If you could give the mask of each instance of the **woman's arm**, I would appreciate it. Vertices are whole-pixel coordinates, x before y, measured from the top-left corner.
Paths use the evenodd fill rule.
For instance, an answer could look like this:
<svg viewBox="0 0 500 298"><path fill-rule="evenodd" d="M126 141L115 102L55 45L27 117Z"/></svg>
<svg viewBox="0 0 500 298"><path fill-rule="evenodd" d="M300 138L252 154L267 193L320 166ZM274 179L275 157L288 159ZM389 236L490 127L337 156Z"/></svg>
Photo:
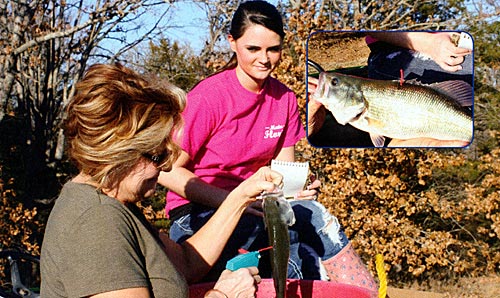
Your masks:
<svg viewBox="0 0 500 298"><path fill-rule="evenodd" d="M184 274L188 282L193 282L203 277L218 259L223 249L234 230L241 216L248 205L256 200L256 196L263 191L272 191L275 187L281 183L282 176L266 167L264 167L242 183L230 193L211 218L202 228L186 241L180 245L171 240L167 235L161 234L160 237L165 246L165 250L167 254L179 271Z"/></svg>
<svg viewBox="0 0 500 298"><path fill-rule="evenodd" d="M141 287L137 288L129 288L102 293L90 296L88 297L97 298L150 298L150 292L148 288L144 287Z"/></svg>
<svg viewBox="0 0 500 298"><path fill-rule="evenodd" d="M471 54L470 50L456 47L451 38L452 32L396 32L386 31L384 32L371 32L370 35L379 40L401 47L417 51L426 55L433 59L441 68L447 71L454 72L462 69L461 65L464 61L464 56Z"/></svg>
<svg viewBox="0 0 500 298"><path fill-rule="evenodd" d="M318 79L313 77L307 77L308 89L307 115L307 133L308 137L318 132L324 124L326 116L326 109L321 103L314 99L313 95L317 88L318 84Z"/></svg>
<svg viewBox="0 0 500 298"><path fill-rule="evenodd" d="M277 160L294 162L295 160L295 146L291 146L289 147L285 147L281 149L281 150L275 159Z"/></svg>
<svg viewBox="0 0 500 298"><path fill-rule="evenodd" d="M189 162L189 155L184 151L182 151L181 155L175 163L171 171L167 172L161 172L158 179L158 183L170 190L175 192L185 198L187 198L191 201L200 203L204 205L216 208L222 203L229 193L229 191L225 190L209 184L203 181L193 173L184 167Z"/></svg>

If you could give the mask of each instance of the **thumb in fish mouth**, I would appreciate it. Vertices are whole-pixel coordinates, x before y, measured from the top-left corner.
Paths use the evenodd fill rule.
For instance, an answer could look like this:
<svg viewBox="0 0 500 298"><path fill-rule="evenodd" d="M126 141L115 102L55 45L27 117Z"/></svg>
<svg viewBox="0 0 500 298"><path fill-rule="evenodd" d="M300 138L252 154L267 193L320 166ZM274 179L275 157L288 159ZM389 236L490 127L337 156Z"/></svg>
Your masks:
<svg viewBox="0 0 500 298"><path fill-rule="evenodd" d="M307 125L307 132L308 136L313 135L318 132L323 125L325 121L326 117L326 110L324 106L319 102L313 98L311 98L308 103L307 110L307 116L308 120Z"/></svg>

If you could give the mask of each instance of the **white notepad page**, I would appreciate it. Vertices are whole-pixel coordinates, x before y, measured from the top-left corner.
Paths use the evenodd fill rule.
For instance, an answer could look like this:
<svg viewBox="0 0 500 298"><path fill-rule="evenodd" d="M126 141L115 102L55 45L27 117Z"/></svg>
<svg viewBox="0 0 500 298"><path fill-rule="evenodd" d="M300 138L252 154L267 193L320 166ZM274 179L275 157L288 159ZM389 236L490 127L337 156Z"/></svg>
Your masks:
<svg viewBox="0 0 500 298"><path fill-rule="evenodd" d="M283 190L284 196L288 198L293 197L300 191L304 189L307 180L309 169L309 162L288 162L284 161L272 160L271 163L271 169L279 173L283 176Z"/></svg>

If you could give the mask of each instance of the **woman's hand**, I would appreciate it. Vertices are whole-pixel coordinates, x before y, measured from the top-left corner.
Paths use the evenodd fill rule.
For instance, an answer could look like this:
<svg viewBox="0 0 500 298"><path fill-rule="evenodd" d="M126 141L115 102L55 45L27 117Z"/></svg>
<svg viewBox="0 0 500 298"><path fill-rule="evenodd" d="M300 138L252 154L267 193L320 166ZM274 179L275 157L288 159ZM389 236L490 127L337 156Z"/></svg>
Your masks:
<svg viewBox="0 0 500 298"><path fill-rule="evenodd" d="M458 48L452 41L450 32L445 32L441 33L435 33L429 34L430 40L433 42L430 42L424 53L429 55L441 68L447 71L453 72L461 70L462 68L461 64L465 61L465 56L470 54L473 52L468 49Z"/></svg>
<svg viewBox="0 0 500 298"><path fill-rule="evenodd" d="M224 270L213 288L218 291L210 291L204 296L207 298L224 298L224 295L229 298L238 298L255 297L256 285L261 282L261 277L259 276L257 267L251 267L247 268L243 268L235 271Z"/></svg>
<svg viewBox="0 0 500 298"><path fill-rule="evenodd" d="M251 214L258 216L263 216L261 201L255 198L264 191L273 191L278 186L282 184L282 175L277 172L272 170L268 167L262 167L248 179L244 181L228 195L228 199L235 199L243 203L246 209L245 212Z"/></svg>
<svg viewBox="0 0 500 298"><path fill-rule="evenodd" d="M379 32L369 33L376 39L398 46L416 51L424 54L433 60L444 70L451 72L462 70L462 64L464 61L466 56L472 53L472 51L468 49L459 48L452 42L452 34L457 34L457 32L394 32L383 31Z"/></svg>
<svg viewBox="0 0 500 298"><path fill-rule="evenodd" d="M295 195L295 199L300 200L316 200L318 197L318 189L319 189L321 185L321 181L319 180L313 175L310 179L311 183L306 187L306 189L301 191Z"/></svg>
<svg viewBox="0 0 500 298"><path fill-rule="evenodd" d="M413 139L402 140L398 139L392 139L388 146L389 147L454 147L452 148L461 147L469 146L470 142L458 140L440 140L429 138L415 138Z"/></svg>
<svg viewBox="0 0 500 298"><path fill-rule="evenodd" d="M317 88L318 79L312 77L308 77L308 92L307 115L308 122L307 133L309 137L320 130L324 123L326 115L326 111L325 107L312 96Z"/></svg>

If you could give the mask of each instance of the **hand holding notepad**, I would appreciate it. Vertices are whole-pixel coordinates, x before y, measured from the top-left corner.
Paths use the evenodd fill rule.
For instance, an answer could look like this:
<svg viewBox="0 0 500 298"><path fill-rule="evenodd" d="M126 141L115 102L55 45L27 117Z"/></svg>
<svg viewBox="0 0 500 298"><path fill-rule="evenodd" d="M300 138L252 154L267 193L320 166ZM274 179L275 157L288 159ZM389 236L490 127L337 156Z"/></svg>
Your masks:
<svg viewBox="0 0 500 298"><path fill-rule="evenodd" d="M299 192L303 190L306 183L309 171L309 162L290 162L275 160L271 160L271 169L279 173L283 176L283 190L284 196L288 198L293 197Z"/></svg>

